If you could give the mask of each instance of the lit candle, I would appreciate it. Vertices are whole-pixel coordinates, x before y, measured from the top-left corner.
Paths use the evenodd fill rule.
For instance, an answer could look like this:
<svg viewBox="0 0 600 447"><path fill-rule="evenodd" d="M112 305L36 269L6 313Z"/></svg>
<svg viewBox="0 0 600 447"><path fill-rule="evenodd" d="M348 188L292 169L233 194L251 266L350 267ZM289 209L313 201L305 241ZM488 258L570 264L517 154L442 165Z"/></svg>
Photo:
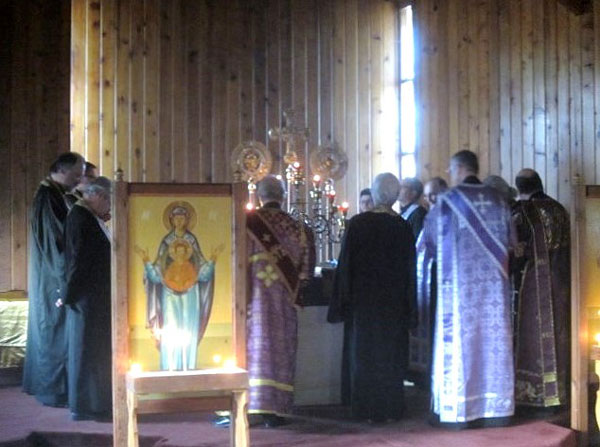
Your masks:
<svg viewBox="0 0 600 447"><path fill-rule="evenodd" d="M335 200L336 194L335 190L331 189L328 195L331 206L333 204Z"/></svg>
<svg viewBox="0 0 600 447"><path fill-rule="evenodd" d="M349 206L348 202L343 202L340 207L342 212L343 217L345 218L347 217L348 209L349 211Z"/></svg>
<svg viewBox="0 0 600 447"><path fill-rule="evenodd" d="M321 179L320 175L316 174L313 177L313 185L316 190L318 190L320 189Z"/></svg>
<svg viewBox="0 0 600 447"><path fill-rule="evenodd" d="M254 208L254 206L252 202L248 202L246 205L246 210L248 211L252 211Z"/></svg>
<svg viewBox="0 0 600 447"><path fill-rule="evenodd" d="M187 371L187 348L189 343L188 336L187 332L183 330L181 332L181 343L182 355L183 367L183 371Z"/></svg>
<svg viewBox="0 0 600 447"><path fill-rule="evenodd" d="M133 374L137 374L136 375L142 372L142 365L139 363L132 363L130 368L130 372Z"/></svg>
<svg viewBox="0 0 600 447"><path fill-rule="evenodd" d="M236 366L236 362L235 358L228 358L225 362L224 361L223 368L229 369L237 367Z"/></svg>

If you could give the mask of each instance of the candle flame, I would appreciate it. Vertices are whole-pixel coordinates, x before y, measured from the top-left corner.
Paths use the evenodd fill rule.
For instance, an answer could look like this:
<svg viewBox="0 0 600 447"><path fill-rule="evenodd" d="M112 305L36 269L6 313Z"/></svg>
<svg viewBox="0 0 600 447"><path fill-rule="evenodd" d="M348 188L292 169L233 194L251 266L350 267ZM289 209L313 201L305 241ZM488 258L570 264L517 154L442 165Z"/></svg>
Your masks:
<svg viewBox="0 0 600 447"><path fill-rule="evenodd" d="M225 368L235 368L236 366L236 362L235 358L227 358L223 364L224 369Z"/></svg>
<svg viewBox="0 0 600 447"><path fill-rule="evenodd" d="M595 340L598 345L600 345L600 333L597 333L594 337Z"/></svg>
<svg viewBox="0 0 600 447"><path fill-rule="evenodd" d="M249 211L252 211L254 209L254 205L250 202L249 201L246 205L246 209Z"/></svg>
<svg viewBox="0 0 600 447"><path fill-rule="evenodd" d="M349 203L347 202L342 202L341 207L343 210L347 210L349 207Z"/></svg>
<svg viewBox="0 0 600 447"><path fill-rule="evenodd" d="M313 181L315 182L319 182L321 179L320 175L316 174L313 177Z"/></svg>
<svg viewBox="0 0 600 447"><path fill-rule="evenodd" d="M213 357L213 362L216 364L220 364L222 360L222 356L219 354L215 354Z"/></svg>

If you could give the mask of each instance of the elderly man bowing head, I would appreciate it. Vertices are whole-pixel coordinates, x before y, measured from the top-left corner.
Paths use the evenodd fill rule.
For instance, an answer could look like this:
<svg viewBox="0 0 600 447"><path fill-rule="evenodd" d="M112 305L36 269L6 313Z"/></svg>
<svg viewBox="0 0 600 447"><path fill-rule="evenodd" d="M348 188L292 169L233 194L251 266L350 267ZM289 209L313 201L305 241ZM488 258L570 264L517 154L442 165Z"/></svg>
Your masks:
<svg viewBox="0 0 600 447"><path fill-rule="evenodd" d="M98 177L86 185L83 190L83 198L77 201L67 217L66 224L66 249L65 253L67 286L64 300L67 310L67 328L68 356L67 371L69 379L68 401L73 420L92 419L106 419L110 414L112 406L111 393L106 391L111 389L111 333L110 236L103 220L110 210L111 181L105 177Z"/></svg>

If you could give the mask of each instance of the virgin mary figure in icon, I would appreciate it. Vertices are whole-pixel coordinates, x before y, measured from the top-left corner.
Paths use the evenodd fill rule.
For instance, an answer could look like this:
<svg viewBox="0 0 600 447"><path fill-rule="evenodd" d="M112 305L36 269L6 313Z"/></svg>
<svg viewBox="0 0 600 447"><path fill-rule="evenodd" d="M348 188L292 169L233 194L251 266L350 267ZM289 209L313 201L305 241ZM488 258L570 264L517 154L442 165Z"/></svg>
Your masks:
<svg viewBox="0 0 600 447"><path fill-rule="evenodd" d="M214 249L208 259L204 257L196 237L191 231L194 227L197 219L195 210L190 203L183 201L175 201L168 205L163 214L163 222L169 231L161 241L155 261L151 262L147 250L136 245L135 250L144 263L144 283L147 296L147 327L151 329L160 351L160 370L183 370L196 369L197 361L197 347L205 332L210 316L213 299L215 263L223 248L223 243Z"/></svg>

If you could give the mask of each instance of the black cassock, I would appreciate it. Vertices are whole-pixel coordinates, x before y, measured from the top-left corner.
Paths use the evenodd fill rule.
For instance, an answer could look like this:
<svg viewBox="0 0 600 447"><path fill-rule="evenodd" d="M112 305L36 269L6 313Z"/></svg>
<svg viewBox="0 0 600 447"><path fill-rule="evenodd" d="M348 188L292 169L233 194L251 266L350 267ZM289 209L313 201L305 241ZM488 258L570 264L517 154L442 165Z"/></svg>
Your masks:
<svg viewBox="0 0 600 447"><path fill-rule="evenodd" d="M27 340L23 382L23 391L35 395L37 400L47 405L56 406L66 405L67 395L66 355L67 351L65 332L65 309L56 307L56 300L64 296L65 275L64 264L64 227L68 209L64 188L49 178L42 181L34 197L30 212L29 241L28 280L29 307Z"/></svg>
<svg viewBox="0 0 600 447"><path fill-rule="evenodd" d="M94 214L80 201L71 209L66 222L66 260L67 282L65 300L67 311L68 366L69 386L69 406L72 412L84 417L108 415L112 407L111 384L111 341L110 242Z"/></svg>
<svg viewBox="0 0 600 447"><path fill-rule="evenodd" d="M345 321L344 346L344 362L342 374L342 397L344 402L351 405L353 417L378 421L401 418L403 410L403 380L408 360L408 329L417 326L416 288L416 265L414 240L410 225L399 216L384 212L373 211L356 215L349 221L342 244L334 282L334 292L328 315L329 322Z"/></svg>

